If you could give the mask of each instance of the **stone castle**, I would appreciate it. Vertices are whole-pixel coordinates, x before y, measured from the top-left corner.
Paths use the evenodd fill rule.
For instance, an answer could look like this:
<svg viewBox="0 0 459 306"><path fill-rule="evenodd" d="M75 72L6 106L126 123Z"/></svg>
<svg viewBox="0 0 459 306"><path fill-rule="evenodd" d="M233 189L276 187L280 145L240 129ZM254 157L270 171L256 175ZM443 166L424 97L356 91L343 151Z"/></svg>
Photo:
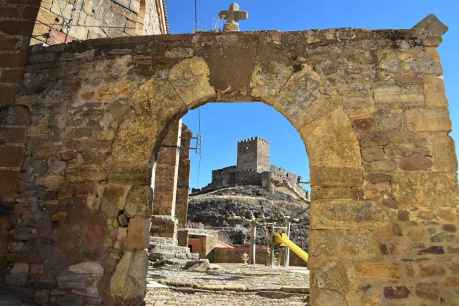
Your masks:
<svg viewBox="0 0 459 306"><path fill-rule="evenodd" d="M300 181L301 177L294 173L271 164L270 157L270 146L268 141L260 137L252 137L238 142L237 147L237 165L234 165L212 171L212 182L200 190L205 192L226 187L249 185L260 186L271 191L279 187L286 187L298 197L306 199L309 197L300 185ZM193 192L199 191L194 188Z"/></svg>

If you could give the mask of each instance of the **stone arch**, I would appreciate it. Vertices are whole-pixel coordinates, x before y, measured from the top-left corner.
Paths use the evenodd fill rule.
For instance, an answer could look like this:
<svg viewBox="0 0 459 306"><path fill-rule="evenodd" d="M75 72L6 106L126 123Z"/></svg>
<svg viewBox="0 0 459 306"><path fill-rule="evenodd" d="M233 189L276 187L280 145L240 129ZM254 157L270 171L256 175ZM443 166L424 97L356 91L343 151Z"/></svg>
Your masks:
<svg viewBox="0 0 459 306"><path fill-rule="evenodd" d="M271 106L285 116L298 131L306 147L310 162L310 174L313 192L324 193L327 189L345 188L355 199L364 182L360 150L357 136L338 96L331 85L324 80L306 64L294 68L271 62L266 64L269 68L263 69L261 65L255 65L248 85L251 94L234 98L234 92L219 92L211 85L212 71L204 58L192 57L178 61L167 73L167 80L150 80L139 88L133 99L139 98L138 102L142 107L143 116L149 117L154 113L163 113L163 120L154 120L161 123L157 128L157 138L145 147L145 142L141 142L143 148L153 147L153 160L162 140L171 123L184 115L188 109L197 107L215 100L235 102L244 99L251 101L260 101ZM310 240L312 273L314 278L316 273L314 262L321 255L314 251L316 241L330 225L319 217L321 210L314 208L314 202L312 207ZM138 133L136 126L130 126L127 135L133 135ZM227 88L232 85L226 84L220 76L219 85ZM161 108L153 112L148 108L153 106ZM327 205L327 199L321 199L321 205ZM153 164L150 163L146 168L149 172ZM128 151L147 151L140 148ZM130 136L124 140L132 141L134 137ZM334 204L330 203L327 209L331 209ZM133 148L133 142L127 146ZM313 296L318 288L313 289Z"/></svg>
<svg viewBox="0 0 459 306"><path fill-rule="evenodd" d="M143 295L141 277L145 263L145 249L151 198L149 186L154 157L152 153L170 121L184 114L188 109L210 101L264 101L286 116L302 135L310 157L314 199L311 228L312 305L348 305L383 304L399 298L408 304L431 299L430 289L435 290L435 300L455 301L455 281L445 282L445 286L430 282L429 276L418 279L419 272L442 265L453 271L458 244L441 239L447 235L457 238L457 213L456 158L452 141L449 136L450 124L441 76L442 70L436 50L444 28L433 16L410 31L327 30L296 32L218 33L97 40L32 50L17 102L29 110L24 172L17 171L22 184L14 215L16 227L12 230L21 243L11 256L13 268L6 273L7 283L30 289L38 270L54 282L55 286L84 304L91 295L107 305L141 302ZM81 292L70 286L73 280L82 278L94 285Z"/></svg>

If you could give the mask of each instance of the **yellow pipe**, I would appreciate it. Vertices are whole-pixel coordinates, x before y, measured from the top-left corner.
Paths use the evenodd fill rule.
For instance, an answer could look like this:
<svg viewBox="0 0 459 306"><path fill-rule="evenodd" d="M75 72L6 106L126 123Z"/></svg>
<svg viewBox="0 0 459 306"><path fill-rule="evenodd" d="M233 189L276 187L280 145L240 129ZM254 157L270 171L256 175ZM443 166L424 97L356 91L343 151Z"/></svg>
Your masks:
<svg viewBox="0 0 459 306"><path fill-rule="evenodd" d="M274 236L274 243L280 246L286 246L294 253L304 261L307 263L308 262L309 254L302 249L297 245L289 239L285 233L275 233Z"/></svg>

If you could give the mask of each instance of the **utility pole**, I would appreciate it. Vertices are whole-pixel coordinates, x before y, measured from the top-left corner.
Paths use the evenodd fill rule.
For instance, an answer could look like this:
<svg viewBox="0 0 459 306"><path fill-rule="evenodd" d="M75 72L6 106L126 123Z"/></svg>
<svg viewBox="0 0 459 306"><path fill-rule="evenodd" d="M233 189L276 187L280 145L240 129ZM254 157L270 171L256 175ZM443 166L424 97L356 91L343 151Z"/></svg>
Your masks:
<svg viewBox="0 0 459 306"><path fill-rule="evenodd" d="M250 261L252 265L255 265L256 263L256 236L257 232L256 227L256 220L257 219L253 218L251 220L251 231L250 238L251 236L251 241L250 246L251 244L250 257Z"/></svg>
<svg viewBox="0 0 459 306"><path fill-rule="evenodd" d="M284 267L289 267L290 251L289 247L285 247L285 252ZM291 225L290 221L288 221L287 226L287 236L290 240L290 235Z"/></svg>

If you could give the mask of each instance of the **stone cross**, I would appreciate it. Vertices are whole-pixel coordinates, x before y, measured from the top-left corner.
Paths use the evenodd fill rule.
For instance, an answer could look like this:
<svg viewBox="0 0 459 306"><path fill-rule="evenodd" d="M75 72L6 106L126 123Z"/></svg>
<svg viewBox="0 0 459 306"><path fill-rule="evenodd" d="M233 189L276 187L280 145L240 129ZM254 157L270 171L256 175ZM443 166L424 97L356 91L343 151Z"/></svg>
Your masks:
<svg viewBox="0 0 459 306"><path fill-rule="evenodd" d="M219 14L219 18L222 19L226 20L226 24L225 22L223 30L225 32L239 32L240 30L239 24L239 20L244 20L248 19L248 12L240 10L239 4L235 3L232 3L229 7L229 9L225 11L221 11Z"/></svg>

